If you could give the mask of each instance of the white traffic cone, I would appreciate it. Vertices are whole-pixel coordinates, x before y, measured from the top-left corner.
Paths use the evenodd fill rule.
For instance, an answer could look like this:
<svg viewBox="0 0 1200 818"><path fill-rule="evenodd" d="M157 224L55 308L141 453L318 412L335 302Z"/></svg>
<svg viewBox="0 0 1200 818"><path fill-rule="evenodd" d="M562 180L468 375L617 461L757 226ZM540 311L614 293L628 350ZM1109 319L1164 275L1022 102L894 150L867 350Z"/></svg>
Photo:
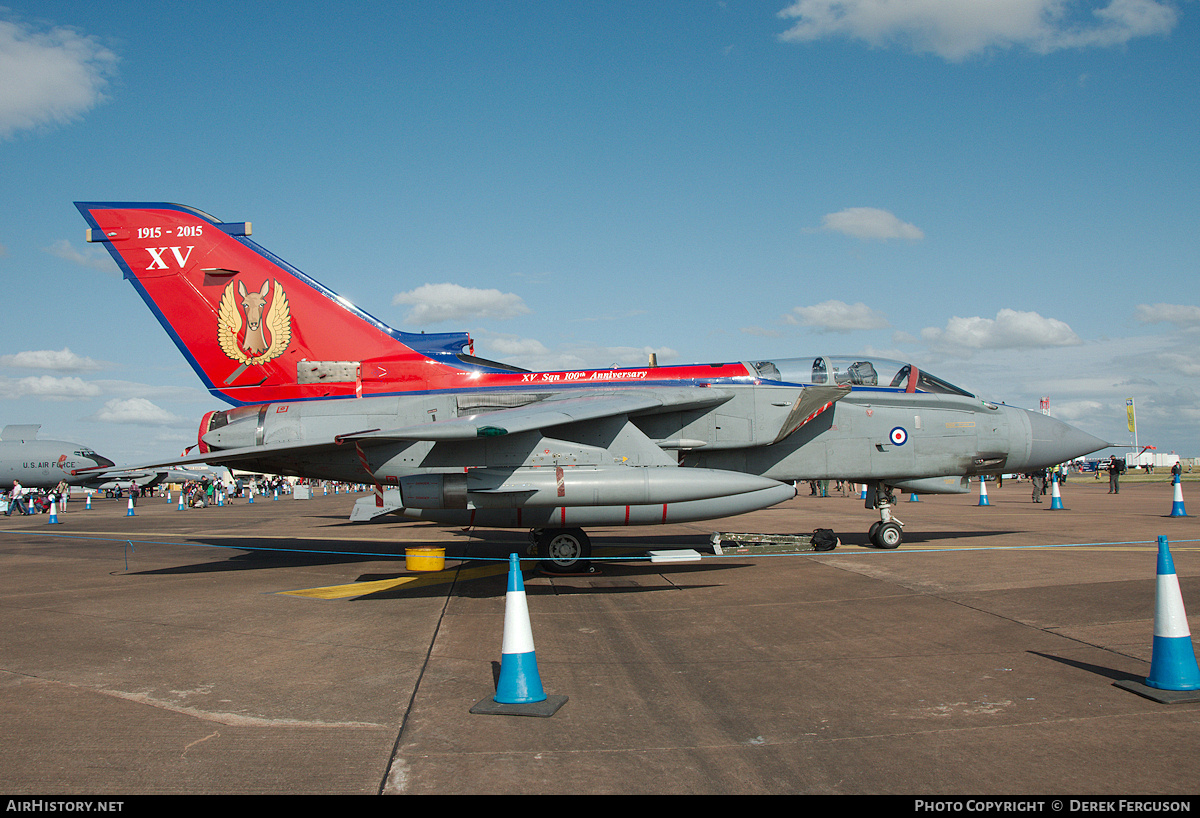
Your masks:
<svg viewBox="0 0 1200 818"><path fill-rule="evenodd" d="M91 510L92 507L91 502L91 495L90 493L86 495L85 504L85 510Z"/></svg>
<svg viewBox="0 0 1200 818"><path fill-rule="evenodd" d="M1121 680L1115 685L1161 703L1200 702L1200 667L1197 662L1178 582L1166 537L1158 536L1158 547L1155 612L1150 673L1143 683L1131 680Z"/></svg>
<svg viewBox="0 0 1200 818"><path fill-rule="evenodd" d="M128 500L127 508L127 512L126 516L130 517L135 516L134 505L134 501L131 495Z"/></svg>
<svg viewBox="0 0 1200 818"><path fill-rule="evenodd" d="M1052 500L1050 508L1052 510L1060 510L1064 509L1059 489L1059 485L1057 473L1052 474Z"/></svg>
<svg viewBox="0 0 1200 818"><path fill-rule="evenodd" d="M509 579L506 597L501 666L495 696L478 704L469 712L476 713L550 716L568 699L564 696L546 696L539 675L519 557L514 552L509 559Z"/></svg>
<svg viewBox="0 0 1200 818"><path fill-rule="evenodd" d="M530 703L544 701L546 697L539 676L523 580L517 555L513 553L510 557L509 581L507 590L500 676L494 700L500 703Z"/></svg>
<svg viewBox="0 0 1200 818"><path fill-rule="evenodd" d="M978 506L990 506L986 484L986 481L981 475L980 480L980 492Z"/></svg>
<svg viewBox="0 0 1200 818"><path fill-rule="evenodd" d="M1185 509L1182 495L1181 480L1179 476L1175 476L1174 481L1174 495L1172 509L1169 517L1184 517L1188 516Z"/></svg>
<svg viewBox="0 0 1200 818"><path fill-rule="evenodd" d="M1152 658L1150 673L1146 680L1147 685L1155 688L1171 690L1200 690L1200 667L1197 662L1178 582L1166 537L1158 536L1157 584Z"/></svg>
<svg viewBox="0 0 1200 818"><path fill-rule="evenodd" d="M51 502L49 512L49 517L46 524L58 524L59 522L56 510L56 502L52 499Z"/></svg>

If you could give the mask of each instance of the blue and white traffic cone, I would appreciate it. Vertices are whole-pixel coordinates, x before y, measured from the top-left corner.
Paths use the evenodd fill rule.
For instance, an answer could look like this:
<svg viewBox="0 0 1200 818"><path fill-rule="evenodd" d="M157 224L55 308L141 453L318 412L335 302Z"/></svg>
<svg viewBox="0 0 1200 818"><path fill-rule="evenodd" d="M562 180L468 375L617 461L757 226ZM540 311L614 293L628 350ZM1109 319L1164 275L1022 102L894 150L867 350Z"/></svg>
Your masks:
<svg viewBox="0 0 1200 818"><path fill-rule="evenodd" d="M92 507L91 502L91 494L87 494L85 501L85 510L91 510Z"/></svg>
<svg viewBox="0 0 1200 818"><path fill-rule="evenodd" d="M132 496L128 498L127 511L126 517L130 517L135 516L134 506L134 502Z"/></svg>
<svg viewBox="0 0 1200 818"><path fill-rule="evenodd" d="M46 524L58 524L59 522L56 510L56 502L52 499L51 502L49 512L49 517Z"/></svg>
<svg viewBox="0 0 1200 818"><path fill-rule="evenodd" d="M217 504L219 507L224 506L224 493L225 492L221 491L216 492L217 498Z"/></svg>
<svg viewBox="0 0 1200 818"><path fill-rule="evenodd" d="M867 494L868 488L866 484L862 484L860 496L860 500L867 500Z"/></svg>
<svg viewBox="0 0 1200 818"><path fill-rule="evenodd" d="M980 483L979 506L989 506L990 504L987 491L986 481L982 476L979 481Z"/></svg>
<svg viewBox="0 0 1200 818"><path fill-rule="evenodd" d="M510 554L509 582L506 597L505 617L503 635L501 668L494 701L503 704L521 704L545 701L547 697L542 686L538 670L526 598L518 555Z"/></svg>
<svg viewBox="0 0 1200 818"><path fill-rule="evenodd" d="M168 504L171 502L171 492L169 488L166 493L166 497L165 499Z"/></svg>
<svg viewBox="0 0 1200 818"><path fill-rule="evenodd" d="M178 501L177 510L185 510L185 499L184 494L181 490L178 497Z"/></svg>
<svg viewBox="0 0 1200 818"><path fill-rule="evenodd" d="M1181 479L1177 474L1174 479L1174 497L1170 517L1183 517L1188 516L1186 512L1182 495L1181 483Z"/></svg>
<svg viewBox="0 0 1200 818"><path fill-rule="evenodd" d="M509 559L509 577L506 601L501 664L494 696L478 702L469 711L475 714L551 717L569 698L563 695L547 695L543 689L538 671L527 604L518 554L512 553Z"/></svg>
<svg viewBox="0 0 1200 818"><path fill-rule="evenodd" d="M1157 689L1182 691L1189 690L1200 690L1200 670L1198 666L1178 582L1166 537L1158 536L1157 584L1151 669L1146 684Z"/></svg>
<svg viewBox="0 0 1200 818"><path fill-rule="evenodd" d="M910 502L919 502L919 498L917 492L912 492L910 495Z"/></svg>
<svg viewBox="0 0 1200 818"><path fill-rule="evenodd" d="M1052 500L1050 510L1061 510L1064 508L1059 489L1059 483L1057 473L1053 473L1052 476Z"/></svg>

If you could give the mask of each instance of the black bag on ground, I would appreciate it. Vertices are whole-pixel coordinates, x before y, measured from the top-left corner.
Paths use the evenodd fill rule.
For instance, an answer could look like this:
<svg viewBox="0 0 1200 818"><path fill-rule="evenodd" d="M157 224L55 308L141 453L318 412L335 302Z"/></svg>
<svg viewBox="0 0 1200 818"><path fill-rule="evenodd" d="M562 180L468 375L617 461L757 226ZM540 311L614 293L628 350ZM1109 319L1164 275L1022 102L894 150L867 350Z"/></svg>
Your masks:
<svg viewBox="0 0 1200 818"><path fill-rule="evenodd" d="M812 538L812 545L815 551L830 551L837 547L840 543L832 529L819 528L814 530Z"/></svg>

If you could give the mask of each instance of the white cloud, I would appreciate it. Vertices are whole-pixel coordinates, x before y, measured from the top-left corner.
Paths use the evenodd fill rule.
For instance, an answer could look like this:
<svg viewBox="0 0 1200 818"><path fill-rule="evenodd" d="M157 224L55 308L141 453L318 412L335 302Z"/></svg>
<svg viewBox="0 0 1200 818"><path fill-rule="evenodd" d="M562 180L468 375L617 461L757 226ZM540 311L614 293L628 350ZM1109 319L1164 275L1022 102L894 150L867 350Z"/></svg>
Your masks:
<svg viewBox="0 0 1200 818"><path fill-rule="evenodd" d="M1136 307L1136 319L1142 323L1171 323L1182 329L1193 329L1200 328L1200 307L1188 305L1177 305L1160 303L1152 305L1141 304Z"/></svg>
<svg viewBox="0 0 1200 818"><path fill-rule="evenodd" d="M517 357L524 358L549 355L549 350L541 341L510 335L502 335L492 334L487 337L486 344L488 354L503 362L508 362L509 358Z"/></svg>
<svg viewBox="0 0 1200 818"><path fill-rule="evenodd" d="M669 347L593 346L582 344L565 344L553 349L534 339L484 332L476 340L476 351L484 357L535 371L563 371L617 367L645 367L652 353L660 366L679 358L678 351Z"/></svg>
<svg viewBox="0 0 1200 818"><path fill-rule="evenodd" d="M80 356L65 348L61 350L40 350L24 351L14 354L0 355L0 366L17 368L46 369L61 371L90 371L105 368L104 364L88 357Z"/></svg>
<svg viewBox="0 0 1200 818"><path fill-rule="evenodd" d="M919 240L924 238L923 232L912 224L904 222L888 211L875 208L856 207L829 214L823 217L822 230L841 233L855 238L873 240L903 239L910 240Z"/></svg>
<svg viewBox="0 0 1200 818"><path fill-rule="evenodd" d="M101 392L99 387L78 377L59 377L45 375L14 379L0 379L0 394L9 399L32 398L47 400L73 400L99 396Z"/></svg>
<svg viewBox="0 0 1200 818"><path fill-rule="evenodd" d="M755 325L743 327L738 330L744 334L771 339L775 339L783 337L784 333L780 330L767 328Z"/></svg>
<svg viewBox="0 0 1200 818"><path fill-rule="evenodd" d="M1191 345L1178 345L1168 348L1165 343L1160 348L1143 353L1140 357L1134 359L1132 355L1118 358L1124 365L1132 366L1140 364L1150 376L1153 383L1169 383L1173 378L1188 377L1200 377L1200 364Z"/></svg>
<svg viewBox="0 0 1200 818"><path fill-rule="evenodd" d="M851 305L838 300L829 300L816 305L804 307L796 307L783 319L789 323L812 327L822 332L849 332L858 330L881 329L890 326L884 315L861 302Z"/></svg>
<svg viewBox="0 0 1200 818"><path fill-rule="evenodd" d="M928 328L922 330L921 337L936 350L951 354L986 349L1008 349L1057 347L1077 345L1082 341L1067 324L1056 319L1046 318L1037 313L1001 309L995 319L976 317L952 317L944 329Z"/></svg>
<svg viewBox="0 0 1200 818"><path fill-rule="evenodd" d="M830 37L857 39L877 48L897 43L917 53L932 53L949 60L958 60L993 49L1022 46L1040 54L1064 49L1120 45L1138 37L1168 34L1175 26L1179 12L1162 0L1110 0L1103 6L1093 0L848 0L798 0L779 12L780 17L796 21L779 37L785 41L810 42Z"/></svg>
<svg viewBox="0 0 1200 818"><path fill-rule="evenodd" d="M1094 400L1076 400L1072 401L1055 402L1052 407L1053 416L1066 422L1073 423L1081 421L1087 421L1110 408L1104 403Z"/></svg>
<svg viewBox="0 0 1200 818"><path fill-rule="evenodd" d="M1058 29L1050 39L1046 51L1062 48L1099 47L1121 45L1136 37L1165 35L1173 29L1178 19L1178 10L1159 0L1112 0L1106 6L1090 11L1096 22L1091 26L1080 26L1072 30Z"/></svg>
<svg viewBox="0 0 1200 818"><path fill-rule="evenodd" d="M453 283L424 284L409 292L397 294L392 300L392 305L408 305L412 306L404 321L412 325L428 325L444 321L483 317L505 319L527 314L530 310L519 296L494 289L467 288Z"/></svg>
<svg viewBox="0 0 1200 818"><path fill-rule="evenodd" d="M75 264L113 274L118 273L118 269L107 252L90 248L86 253L82 253L74 248L68 240L64 239L57 242L50 247L45 248L45 252Z"/></svg>
<svg viewBox="0 0 1200 818"><path fill-rule="evenodd" d="M598 347L586 351L585 360L592 362L594 366L605 367L611 366L620 367L638 367L647 365L651 355L654 355L658 364L663 365L677 359L679 354L677 350L667 347L622 347ZM586 350L580 349L576 354L584 354Z"/></svg>
<svg viewBox="0 0 1200 818"><path fill-rule="evenodd" d="M127 399L113 399L106 402L104 406L91 420L109 423L128 424L166 425L180 422L180 418L168 412L145 398L131 398Z"/></svg>
<svg viewBox="0 0 1200 818"><path fill-rule="evenodd" d="M46 31L39 31L30 26L7 21L0 21L0 90L0 138L7 137L18 131L72 122L106 99L103 92L118 60L115 55L92 38L66 27L56 27Z"/></svg>

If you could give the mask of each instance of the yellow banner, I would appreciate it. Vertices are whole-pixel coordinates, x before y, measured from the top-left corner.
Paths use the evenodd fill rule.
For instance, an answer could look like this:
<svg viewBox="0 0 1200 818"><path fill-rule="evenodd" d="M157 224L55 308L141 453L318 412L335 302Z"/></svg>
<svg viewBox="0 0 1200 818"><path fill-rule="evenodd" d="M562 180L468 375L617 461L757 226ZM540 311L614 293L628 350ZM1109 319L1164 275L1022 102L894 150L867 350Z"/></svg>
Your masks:
<svg viewBox="0 0 1200 818"><path fill-rule="evenodd" d="M1130 398L1126 400L1127 409L1128 431L1132 433L1136 432L1136 425L1134 399Z"/></svg>

